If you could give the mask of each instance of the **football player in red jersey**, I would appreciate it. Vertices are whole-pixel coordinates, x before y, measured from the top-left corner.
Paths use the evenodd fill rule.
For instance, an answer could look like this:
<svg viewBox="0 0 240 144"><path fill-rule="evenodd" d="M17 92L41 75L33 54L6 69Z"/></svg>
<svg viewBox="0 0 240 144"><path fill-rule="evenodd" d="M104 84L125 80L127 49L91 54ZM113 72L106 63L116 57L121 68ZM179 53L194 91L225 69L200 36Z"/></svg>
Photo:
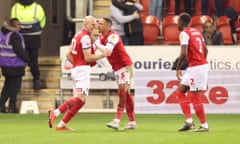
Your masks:
<svg viewBox="0 0 240 144"><path fill-rule="evenodd" d="M100 50L104 50L106 49L110 51L110 55L107 58L112 67L113 70L115 74L117 85L118 83L118 89L119 101L117 111L114 119L109 123L107 123L107 127L115 129L119 129L119 124L123 114L124 110L127 112L129 120L128 124L123 128L126 129L136 129L137 127L135 119L134 106L134 102L131 94L130 93L130 85L133 72L132 63L132 61L130 57L125 49L123 42L121 38L115 31L111 30L112 21L108 18L101 18L98 23L98 29L100 34L98 38L95 42L95 44Z"/></svg>
<svg viewBox="0 0 240 144"><path fill-rule="evenodd" d="M182 13L179 17L178 23L178 27L181 32L179 36L181 48L179 60L176 70L176 74L177 78L181 81L179 86L176 92L178 96L179 103L182 111L184 114L186 119L185 124L179 131L187 131L194 128L193 120L190 108L190 103L192 104L196 114L201 123L200 128L193 130L196 132L204 132L209 130L204 110L204 107L200 99L200 92L207 89L208 64L206 59L208 51L204 42L204 40L200 32L195 29L190 27L189 24L191 20L191 16L186 13ZM186 58L188 62L188 67L182 76L181 66ZM187 91L188 93L186 97Z"/></svg>
<svg viewBox="0 0 240 144"><path fill-rule="evenodd" d="M65 113L63 117L59 123L56 128L56 130L60 131L65 130L73 130L66 126L69 121L76 115L80 108L82 108L85 103L86 97L88 94L89 89L90 85L90 68L93 64L94 66L95 61L104 57L108 55L106 50L101 52L103 53L99 54L94 54L93 46L92 44L91 35L96 26L96 21L94 17L90 16L86 16L84 19L83 26L82 30L75 34L74 39L73 37L69 53L67 55L68 60L72 63L73 67L71 74L74 84L73 93L74 91L74 97L68 100L58 107L57 109L49 111L49 127L52 128L55 120L57 116L58 116L62 113Z"/></svg>

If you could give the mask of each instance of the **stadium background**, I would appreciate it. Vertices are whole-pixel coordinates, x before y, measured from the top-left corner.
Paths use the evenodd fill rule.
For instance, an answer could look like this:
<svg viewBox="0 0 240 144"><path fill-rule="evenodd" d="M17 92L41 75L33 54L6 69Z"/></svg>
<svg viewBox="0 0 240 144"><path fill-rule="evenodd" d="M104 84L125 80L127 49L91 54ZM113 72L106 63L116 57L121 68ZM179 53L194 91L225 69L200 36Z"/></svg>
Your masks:
<svg viewBox="0 0 240 144"><path fill-rule="evenodd" d="M61 82L62 74L60 54L60 47L69 43L70 37L74 34L75 30L80 28L82 19L86 14L91 14L97 17L108 16L109 14L109 8L110 0L93 0L95 1L87 0L35 0L38 2L45 8L47 19L47 25L42 34L42 46L40 52L40 62L41 68L40 68L43 78L47 80L48 89L42 90L36 92L31 89L31 76L29 72L29 68L27 68L27 74L24 78L22 89L19 95L19 107L22 100L34 100L38 101L40 112L45 113L48 109L56 106L64 100L61 96L62 95L67 99L72 94L69 88L64 91L61 91ZM114 111L116 106L117 96L116 98L117 93L115 88L108 87L108 84L104 84L102 89L97 86L91 91L91 95L85 108L85 110L93 111L97 109L103 111ZM236 49L240 46L222 46L223 51L228 51L228 55L216 55L220 51L215 47L210 48L213 54L211 58L213 65L213 69L217 70L234 71L239 70L238 62L240 61L238 57L234 55L240 52ZM173 46L152 46L150 45L145 48L151 47L155 53L162 57L163 54L168 59L162 59L172 62L177 55L177 51L170 52L166 52L169 47L175 47ZM1 22L9 17L10 9L15 0L7 0L9 1L0 0L0 20ZM163 10L165 15L167 16L170 6L165 3ZM141 56L149 50L141 50L137 53ZM229 0L229 4L235 4L235 2L240 0ZM151 58L147 57L142 61L151 61ZM129 49L137 49L139 46L134 46ZM228 65L233 65L234 70L229 68ZM2 86L2 77L0 80L0 86ZM112 81L108 80L111 84L113 86ZM239 7L239 5L234 5L235 7ZM192 11L195 10L193 5ZM75 25L73 21L77 21ZM212 12L214 15L214 10Z"/></svg>

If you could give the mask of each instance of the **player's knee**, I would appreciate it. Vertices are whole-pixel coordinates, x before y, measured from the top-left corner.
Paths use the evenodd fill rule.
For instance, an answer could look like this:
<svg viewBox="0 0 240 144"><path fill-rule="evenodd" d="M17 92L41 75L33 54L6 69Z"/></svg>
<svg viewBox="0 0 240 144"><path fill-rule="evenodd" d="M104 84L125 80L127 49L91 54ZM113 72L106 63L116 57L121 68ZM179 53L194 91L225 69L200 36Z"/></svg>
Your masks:
<svg viewBox="0 0 240 144"><path fill-rule="evenodd" d="M181 84L178 88L178 90L182 92L182 93L186 93L189 89L189 86L186 86Z"/></svg>

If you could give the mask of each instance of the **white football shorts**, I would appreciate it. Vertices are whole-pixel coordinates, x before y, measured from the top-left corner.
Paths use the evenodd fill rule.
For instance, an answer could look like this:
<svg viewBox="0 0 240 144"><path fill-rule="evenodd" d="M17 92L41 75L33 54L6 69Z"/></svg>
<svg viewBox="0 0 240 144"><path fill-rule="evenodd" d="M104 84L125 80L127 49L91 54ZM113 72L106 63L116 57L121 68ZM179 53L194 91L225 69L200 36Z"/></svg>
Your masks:
<svg viewBox="0 0 240 144"><path fill-rule="evenodd" d="M132 66L128 66L124 67L114 72L116 79L116 81L118 85L121 84L131 84L131 80L133 75L133 70Z"/></svg>
<svg viewBox="0 0 240 144"><path fill-rule="evenodd" d="M202 65L190 67L187 68L185 73L184 73L183 77L181 81L181 84L186 85L190 87L190 91L197 91L206 90L207 88L208 71L208 64L203 64L205 65Z"/></svg>
<svg viewBox="0 0 240 144"><path fill-rule="evenodd" d="M91 67L86 65L82 66L78 66L72 69L71 74L74 84L73 88L73 92L74 94L79 93L81 93L87 96L88 96L90 84L90 73Z"/></svg>

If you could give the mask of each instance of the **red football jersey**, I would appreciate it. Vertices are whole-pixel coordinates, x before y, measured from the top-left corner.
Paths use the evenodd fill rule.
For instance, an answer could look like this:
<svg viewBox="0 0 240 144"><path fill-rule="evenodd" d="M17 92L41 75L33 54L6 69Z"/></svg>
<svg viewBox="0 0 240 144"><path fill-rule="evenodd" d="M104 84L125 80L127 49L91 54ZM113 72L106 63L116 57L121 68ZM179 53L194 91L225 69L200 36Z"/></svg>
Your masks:
<svg viewBox="0 0 240 144"><path fill-rule="evenodd" d="M120 37L116 32L112 31L111 31L105 36L101 35L100 34L99 39L101 43L101 44L105 45L107 48L112 49L112 54L109 56L107 58L112 67L113 70L115 71L120 69L126 66L128 66L132 64L132 61L126 50L122 41Z"/></svg>
<svg viewBox="0 0 240 144"><path fill-rule="evenodd" d="M188 45L187 55L188 65L189 67L199 65L206 64L208 63L206 59L205 58L205 53L206 53L205 49L205 45L203 37L201 33L195 29L190 27L188 27L181 32L179 38L180 36L180 44L183 45Z"/></svg>
<svg viewBox="0 0 240 144"><path fill-rule="evenodd" d="M82 30L75 34L74 38L72 39L71 48L71 52L73 59L73 67L79 66L82 65L88 65L90 64L86 62L84 58L83 49L88 49L92 48L91 38L90 37L90 33L83 29Z"/></svg>

